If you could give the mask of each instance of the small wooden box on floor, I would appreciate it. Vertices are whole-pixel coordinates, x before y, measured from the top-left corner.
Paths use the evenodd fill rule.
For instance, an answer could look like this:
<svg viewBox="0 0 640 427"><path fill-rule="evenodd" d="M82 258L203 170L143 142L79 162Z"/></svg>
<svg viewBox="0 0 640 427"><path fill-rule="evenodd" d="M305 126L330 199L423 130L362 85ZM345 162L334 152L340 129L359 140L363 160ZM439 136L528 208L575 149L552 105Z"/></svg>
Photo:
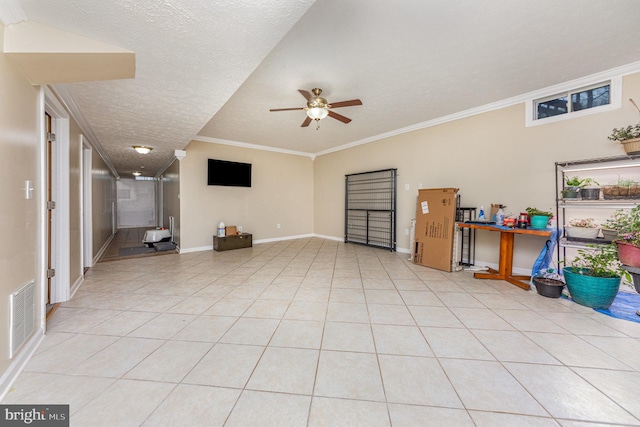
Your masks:
<svg viewBox="0 0 640 427"><path fill-rule="evenodd" d="M222 251L252 247L252 234L246 233L234 235L229 235L224 237L213 236L213 247L215 251Z"/></svg>

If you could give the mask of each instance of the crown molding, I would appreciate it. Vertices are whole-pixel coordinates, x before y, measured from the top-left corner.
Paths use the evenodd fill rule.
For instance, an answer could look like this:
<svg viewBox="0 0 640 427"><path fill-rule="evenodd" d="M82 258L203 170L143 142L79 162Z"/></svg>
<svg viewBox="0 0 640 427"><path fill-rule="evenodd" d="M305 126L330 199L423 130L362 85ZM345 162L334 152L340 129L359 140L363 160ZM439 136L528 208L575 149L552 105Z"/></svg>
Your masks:
<svg viewBox="0 0 640 427"><path fill-rule="evenodd" d="M241 142L229 140L219 139L197 135L192 139L198 141L217 144L227 145L258 150L274 152L299 156L309 157L313 160L316 156L315 154L298 151L283 149L279 148Z"/></svg>
<svg viewBox="0 0 640 427"><path fill-rule="evenodd" d="M107 166L116 178L120 177L116 169L101 145L97 137L94 133L91 127L84 117L80 109L66 84L59 84L54 87L49 85L49 88L60 100L80 128L89 144L97 151Z"/></svg>
<svg viewBox="0 0 640 427"><path fill-rule="evenodd" d="M395 136L462 119L484 113L508 107L539 98L555 94L565 90L589 85L597 82L601 80L605 80L640 72L640 61L618 67L534 91L481 106L469 109L427 121L370 137L325 150L315 153L316 157L347 149Z"/></svg>

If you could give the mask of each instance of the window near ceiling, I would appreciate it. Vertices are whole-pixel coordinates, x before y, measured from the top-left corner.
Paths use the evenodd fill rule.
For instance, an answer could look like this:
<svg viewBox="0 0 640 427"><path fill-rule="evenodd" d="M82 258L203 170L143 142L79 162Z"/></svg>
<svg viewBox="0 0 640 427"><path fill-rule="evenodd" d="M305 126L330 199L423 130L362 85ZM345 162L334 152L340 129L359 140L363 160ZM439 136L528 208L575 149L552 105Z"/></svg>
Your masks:
<svg viewBox="0 0 640 427"><path fill-rule="evenodd" d="M621 87L620 77L576 88L556 92L552 95L544 96L530 101L527 106L527 126L549 123L608 110L620 107Z"/></svg>

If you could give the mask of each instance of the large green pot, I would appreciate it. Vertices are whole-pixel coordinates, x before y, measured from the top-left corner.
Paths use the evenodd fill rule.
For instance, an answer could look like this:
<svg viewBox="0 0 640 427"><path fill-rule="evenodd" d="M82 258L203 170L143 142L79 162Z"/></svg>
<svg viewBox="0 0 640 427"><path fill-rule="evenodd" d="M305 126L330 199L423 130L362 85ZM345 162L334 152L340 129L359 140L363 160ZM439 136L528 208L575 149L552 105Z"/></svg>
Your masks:
<svg viewBox="0 0 640 427"><path fill-rule="evenodd" d="M531 223L531 227L532 229L543 230L547 228L548 220L549 222L549 217L547 216L535 215L530 218Z"/></svg>
<svg viewBox="0 0 640 427"><path fill-rule="evenodd" d="M593 308L602 309L608 309L617 295L621 281L621 277L600 277L590 276L583 274L587 269L577 269L573 267L565 267L563 271L564 276L567 287L571 296L575 302L581 305Z"/></svg>

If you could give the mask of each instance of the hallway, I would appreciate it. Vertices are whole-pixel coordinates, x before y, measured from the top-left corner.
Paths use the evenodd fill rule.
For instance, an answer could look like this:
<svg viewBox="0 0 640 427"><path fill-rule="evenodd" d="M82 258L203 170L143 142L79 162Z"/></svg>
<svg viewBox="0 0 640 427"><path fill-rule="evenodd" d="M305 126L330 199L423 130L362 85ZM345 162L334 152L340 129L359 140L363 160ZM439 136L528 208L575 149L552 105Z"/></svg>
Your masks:
<svg viewBox="0 0 640 427"><path fill-rule="evenodd" d="M147 257L175 253L175 251L160 251L148 253L122 256L119 251L124 248L131 248L144 247L143 243L142 243L145 232L153 227L141 227L139 228L126 228L118 229L108 248L98 262L107 262L132 258Z"/></svg>
<svg viewBox="0 0 640 427"><path fill-rule="evenodd" d="M252 248L225 252L211 251L104 262L92 268L73 300L62 305L49 323L47 337L2 403L70 404L71 426L86 426L340 426L576 426L595 421L602 425L640 425L640 404L634 393L640 381L639 342L640 324L613 319L564 299L549 299L502 282L474 280L469 272L446 273L411 264L405 254L315 238L260 244Z"/></svg>

